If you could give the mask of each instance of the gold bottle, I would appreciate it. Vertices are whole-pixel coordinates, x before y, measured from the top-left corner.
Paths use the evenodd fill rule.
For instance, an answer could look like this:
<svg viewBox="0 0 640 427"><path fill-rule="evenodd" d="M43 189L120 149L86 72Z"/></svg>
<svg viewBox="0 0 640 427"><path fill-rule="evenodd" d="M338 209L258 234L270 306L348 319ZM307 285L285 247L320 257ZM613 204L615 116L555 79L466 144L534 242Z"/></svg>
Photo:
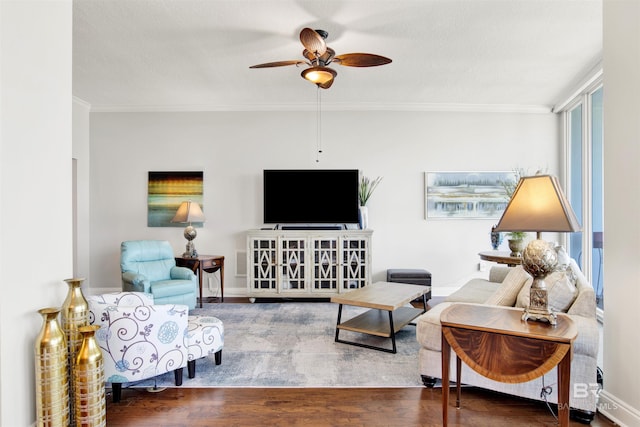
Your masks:
<svg viewBox="0 0 640 427"><path fill-rule="evenodd" d="M44 317L42 327L36 339L34 348L35 354L36 407L37 427L66 427L70 424L69 403L69 385L67 369L67 345L64 333L58 322L59 308L44 308L37 311Z"/></svg>
<svg viewBox="0 0 640 427"><path fill-rule="evenodd" d="M73 381L73 366L78 352L82 343L83 338L78 329L88 324L88 314L89 312L88 303L83 294L81 288L84 278L73 278L64 280L68 285L68 293L62 305L60 315L62 328L64 332L67 343L68 353L68 379L70 385ZM75 426L74 416L75 412L73 408L74 400L74 388L70 386L70 394L69 399L70 405L70 426Z"/></svg>
<svg viewBox="0 0 640 427"><path fill-rule="evenodd" d="M103 358L101 350L95 338L95 333L100 327L96 325L79 327L79 331L83 337L82 343L77 355L73 368L74 408L74 417L76 425L89 427L106 426L106 405Z"/></svg>

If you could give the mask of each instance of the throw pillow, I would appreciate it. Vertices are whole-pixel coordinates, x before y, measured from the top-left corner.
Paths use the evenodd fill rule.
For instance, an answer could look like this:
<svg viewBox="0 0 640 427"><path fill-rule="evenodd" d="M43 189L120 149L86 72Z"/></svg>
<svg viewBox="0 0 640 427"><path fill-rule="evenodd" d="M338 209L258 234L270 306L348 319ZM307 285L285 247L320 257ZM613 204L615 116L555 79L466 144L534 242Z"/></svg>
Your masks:
<svg viewBox="0 0 640 427"><path fill-rule="evenodd" d="M555 248L557 254L558 262L556 266L555 271L560 271L566 273L570 282L575 286L577 279L576 275L571 267L571 259L566 251L563 246L557 245Z"/></svg>
<svg viewBox="0 0 640 427"><path fill-rule="evenodd" d="M522 266L516 266L511 269L500 286L484 303L488 305L509 306L514 306L518 295L525 282L532 280L530 275L524 270Z"/></svg>
<svg viewBox="0 0 640 427"><path fill-rule="evenodd" d="M570 258L563 246L559 245L558 244L555 248L557 254L557 258L558 262L557 263L556 270L565 270L569 269L570 262Z"/></svg>
<svg viewBox="0 0 640 427"><path fill-rule="evenodd" d="M548 275L545 279L545 283L547 288L548 298L548 305L552 312L567 312L577 297L578 293L577 288L569 275L562 271L557 271ZM531 282L522 287L517 297L516 307L526 308L529 304Z"/></svg>

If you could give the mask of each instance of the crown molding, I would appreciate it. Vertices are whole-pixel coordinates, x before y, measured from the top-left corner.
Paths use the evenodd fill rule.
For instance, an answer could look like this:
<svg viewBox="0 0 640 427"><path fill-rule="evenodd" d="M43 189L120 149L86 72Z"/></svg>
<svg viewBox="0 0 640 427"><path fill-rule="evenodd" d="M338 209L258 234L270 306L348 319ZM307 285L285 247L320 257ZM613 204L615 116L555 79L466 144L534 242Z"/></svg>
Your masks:
<svg viewBox="0 0 640 427"><path fill-rule="evenodd" d="M544 114L552 113L552 106L546 105L479 104L433 103L366 103L344 104L323 102L322 111L395 111L418 112L452 112L495 113ZM91 112L105 113L111 112L239 112L304 111L316 111L318 106L314 103L305 103L301 104L279 104L193 105L91 105Z"/></svg>
<svg viewBox="0 0 640 427"><path fill-rule="evenodd" d="M72 100L73 102L82 106L90 110L91 110L91 104L88 102L78 97L74 96L72 96Z"/></svg>

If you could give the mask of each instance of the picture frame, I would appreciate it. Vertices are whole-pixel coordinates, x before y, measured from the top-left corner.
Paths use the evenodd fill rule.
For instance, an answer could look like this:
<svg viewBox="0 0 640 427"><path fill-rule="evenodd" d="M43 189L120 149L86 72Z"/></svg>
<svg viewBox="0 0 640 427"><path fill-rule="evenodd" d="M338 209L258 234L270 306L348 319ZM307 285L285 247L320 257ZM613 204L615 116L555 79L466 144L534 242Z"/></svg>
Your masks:
<svg viewBox="0 0 640 427"><path fill-rule="evenodd" d="M185 227L184 223L175 223L171 222L176 213L178 208L182 202L187 201L198 203L203 210L203 171L148 171L147 220L147 227ZM202 223L195 222L190 225L197 228L202 227Z"/></svg>
<svg viewBox="0 0 640 427"><path fill-rule="evenodd" d="M501 217L509 201L509 196L506 189L509 185L512 189L517 182L517 173L507 171L481 172L475 171L460 171L456 172L425 172L425 219L497 219Z"/></svg>

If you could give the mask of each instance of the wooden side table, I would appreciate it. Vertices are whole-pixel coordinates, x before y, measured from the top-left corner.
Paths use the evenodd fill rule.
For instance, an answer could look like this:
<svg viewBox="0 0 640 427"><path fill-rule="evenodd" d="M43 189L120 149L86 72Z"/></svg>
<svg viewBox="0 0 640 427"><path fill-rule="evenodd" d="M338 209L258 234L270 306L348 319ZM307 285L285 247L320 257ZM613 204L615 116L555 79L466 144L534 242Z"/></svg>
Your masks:
<svg viewBox="0 0 640 427"><path fill-rule="evenodd" d="M442 312L440 320L442 327L442 396L443 426L448 424L450 352L452 348L456 354L457 409L460 407L461 361L463 361L476 372L495 381L510 383L526 382L539 377L558 365L558 416L561 427L569 426L570 369L572 354L572 344L578 332L574 323L567 315L558 313L556 327L546 323L521 320L522 310L505 307L459 304L453 304Z"/></svg>
<svg viewBox="0 0 640 427"><path fill-rule="evenodd" d="M519 257L511 256L510 252L492 251L485 251L479 253L480 258L483 260L502 264L506 264L511 267L521 264L523 258Z"/></svg>
<svg viewBox="0 0 640 427"><path fill-rule="evenodd" d="M198 276L199 290L199 300L200 308L203 308L203 299L202 292L203 286L202 281L204 272L213 273L220 270L221 302L224 302L224 256L214 255L200 255L194 258L175 257L177 267L178 266L190 268Z"/></svg>

